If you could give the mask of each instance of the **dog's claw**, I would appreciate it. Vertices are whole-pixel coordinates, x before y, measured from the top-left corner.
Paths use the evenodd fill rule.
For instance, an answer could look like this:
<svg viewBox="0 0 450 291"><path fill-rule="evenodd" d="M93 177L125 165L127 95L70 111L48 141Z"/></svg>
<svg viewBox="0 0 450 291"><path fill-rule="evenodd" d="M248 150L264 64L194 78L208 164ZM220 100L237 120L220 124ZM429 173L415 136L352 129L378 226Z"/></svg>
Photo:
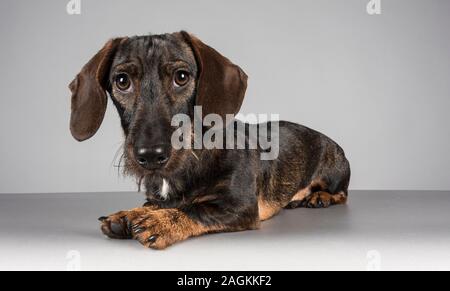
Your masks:
<svg viewBox="0 0 450 291"><path fill-rule="evenodd" d="M157 235L154 235L150 236L147 240L147 242L151 244L155 243L158 237Z"/></svg>
<svg viewBox="0 0 450 291"><path fill-rule="evenodd" d="M127 227L128 230L131 230L133 226L131 221L127 218L125 218L125 223Z"/></svg>
<svg viewBox="0 0 450 291"><path fill-rule="evenodd" d="M144 228L135 228L137 229L133 229L133 230L135 234L139 234L143 232L144 230Z"/></svg>
<svg viewBox="0 0 450 291"><path fill-rule="evenodd" d="M108 218L109 217L103 216L97 219L101 222L105 222Z"/></svg>
<svg viewBox="0 0 450 291"><path fill-rule="evenodd" d="M324 205L323 201L319 199L318 202L318 206L320 207L324 207Z"/></svg>
<svg viewBox="0 0 450 291"><path fill-rule="evenodd" d="M135 224L131 226L132 231L133 230L136 230L141 228L140 223L136 224Z"/></svg>

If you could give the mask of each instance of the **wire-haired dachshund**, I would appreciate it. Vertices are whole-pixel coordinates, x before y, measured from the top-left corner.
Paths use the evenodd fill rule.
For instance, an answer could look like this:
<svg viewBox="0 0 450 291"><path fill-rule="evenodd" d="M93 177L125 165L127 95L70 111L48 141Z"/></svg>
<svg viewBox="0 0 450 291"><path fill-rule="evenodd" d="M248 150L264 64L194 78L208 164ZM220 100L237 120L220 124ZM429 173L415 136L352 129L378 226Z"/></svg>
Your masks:
<svg viewBox="0 0 450 291"><path fill-rule="evenodd" d="M350 176L350 167L343 150L329 138L315 131L297 124L282 121L269 123L279 128L279 156L273 160L261 160L260 155L264 150L259 146L255 149L173 149L171 137L175 130L171 122L173 115L184 114L193 117L195 106L202 106L203 115L216 114L222 117L231 114L236 115L241 107L247 86L247 76L242 69L194 36L183 31L171 34L116 38L109 41L82 69L70 86L72 92L71 131L76 140L83 141L92 137L100 127L106 110L108 93L118 111L125 136L124 153L124 164L125 172L134 176L145 186L148 202L141 207L100 218L102 231L106 236L116 239L135 239L148 248L163 249L179 241L209 233L242 231L258 229L262 221L269 219L285 208L325 208L333 205L346 203ZM229 126L237 126L240 121L233 120Z"/></svg>

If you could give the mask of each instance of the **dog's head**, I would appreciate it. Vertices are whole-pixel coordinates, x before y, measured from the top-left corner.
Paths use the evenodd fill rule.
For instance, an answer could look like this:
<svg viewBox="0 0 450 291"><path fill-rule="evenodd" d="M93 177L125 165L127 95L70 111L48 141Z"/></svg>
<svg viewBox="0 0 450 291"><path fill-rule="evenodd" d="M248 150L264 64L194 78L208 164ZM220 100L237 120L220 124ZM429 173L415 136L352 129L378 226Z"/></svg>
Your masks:
<svg viewBox="0 0 450 291"><path fill-rule="evenodd" d="M242 104L247 84L247 77L243 71L216 51L185 31L178 33L127 38L118 38L111 40L88 62L70 85L72 97L71 132L75 139L83 141L92 137L98 130L103 120L106 109L108 92L118 111L125 135L125 169L140 178L146 178L145 182L150 194L155 193L166 200L172 186L170 180L175 171L186 166L186 161L190 155L186 150L175 151L171 145L171 137L175 128L171 126L172 116L183 113L193 117L195 106L202 106L204 116L211 113L222 115L237 114Z"/></svg>

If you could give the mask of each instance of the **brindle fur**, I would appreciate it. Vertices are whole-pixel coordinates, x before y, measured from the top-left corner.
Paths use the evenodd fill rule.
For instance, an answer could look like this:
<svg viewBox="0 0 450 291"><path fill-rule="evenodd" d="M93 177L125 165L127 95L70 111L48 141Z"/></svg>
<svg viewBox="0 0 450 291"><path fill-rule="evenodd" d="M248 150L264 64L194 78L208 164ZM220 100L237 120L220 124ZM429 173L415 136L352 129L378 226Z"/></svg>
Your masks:
<svg viewBox="0 0 450 291"><path fill-rule="evenodd" d="M300 125L284 121L279 122L280 136L280 155L275 161L262 161L259 156L263 150L172 150L171 158L165 167L157 171L146 170L137 163L133 151L136 144L161 142L168 143L174 130L170 125L173 114L184 113L193 116L193 108L197 103L204 84L199 83L199 61L195 46L201 41L186 33L179 33L115 39L109 42L83 69L71 85L73 93L71 129L75 138L81 141L95 134L103 118L105 106L103 93L107 91L118 111L125 136L124 156L126 173L133 175L146 187L148 202L142 207L101 218L103 233L111 238L120 239L135 238L146 247L162 249L186 238L214 232L228 232L258 229L261 221L269 219L285 208L322 208L346 202L350 177L350 167L342 149L332 140L320 133ZM173 90L171 71L183 65L195 78L182 90ZM120 93L113 85L113 78L117 72L127 72L132 78L136 90L129 94ZM170 193L167 200L160 200L155 194L161 186L162 178L170 183ZM239 69L241 87L245 94L246 75ZM240 102L223 100L210 100L210 102ZM232 104L236 107L237 112L241 104ZM89 108L83 108L82 104L88 104Z"/></svg>

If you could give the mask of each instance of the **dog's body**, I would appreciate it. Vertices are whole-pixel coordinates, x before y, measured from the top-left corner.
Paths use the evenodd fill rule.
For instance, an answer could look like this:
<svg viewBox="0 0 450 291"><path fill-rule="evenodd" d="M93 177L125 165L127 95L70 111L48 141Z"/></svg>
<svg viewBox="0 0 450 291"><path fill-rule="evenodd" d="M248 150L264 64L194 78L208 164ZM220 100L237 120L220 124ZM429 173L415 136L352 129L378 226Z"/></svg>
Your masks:
<svg viewBox="0 0 450 291"><path fill-rule="evenodd" d="M110 95L119 113L126 138L124 155L126 172L137 177L147 190L148 202L142 207L101 218L103 233L112 238L135 238L147 247L162 249L178 241L208 233L237 231L257 229L261 222L275 216L282 208L322 208L346 202L350 177L350 167L342 149L328 137L305 127L288 122L270 123L269 129L277 126L279 137L279 157L271 161L260 160L263 148L237 150L206 149L192 150L188 149L174 150L170 145L170 137L174 130L171 126L171 118L176 114L183 113L193 117L195 105L202 106L205 114L213 113L221 115L236 114L239 110L245 94L247 77L241 69L191 35L182 32L165 35L115 39L110 41L83 69L71 85L72 93L72 107L71 130L76 139L82 141L93 136L101 124L106 107L106 91ZM236 120L226 126L238 126L240 122ZM247 129L245 133L246 143L250 143Z"/></svg>

